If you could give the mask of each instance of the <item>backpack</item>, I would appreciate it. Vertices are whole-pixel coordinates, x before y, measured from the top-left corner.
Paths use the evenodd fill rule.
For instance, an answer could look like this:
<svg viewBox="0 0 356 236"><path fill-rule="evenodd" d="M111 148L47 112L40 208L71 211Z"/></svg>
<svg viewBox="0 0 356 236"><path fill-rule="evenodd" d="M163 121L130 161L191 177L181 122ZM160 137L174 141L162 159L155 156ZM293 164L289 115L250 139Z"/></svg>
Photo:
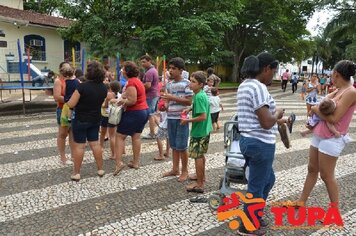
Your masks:
<svg viewBox="0 0 356 236"><path fill-rule="evenodd" d="M298 83L298 76L297 75L293 75L292 78L291 82L292 80L292 83Z"/></svg>

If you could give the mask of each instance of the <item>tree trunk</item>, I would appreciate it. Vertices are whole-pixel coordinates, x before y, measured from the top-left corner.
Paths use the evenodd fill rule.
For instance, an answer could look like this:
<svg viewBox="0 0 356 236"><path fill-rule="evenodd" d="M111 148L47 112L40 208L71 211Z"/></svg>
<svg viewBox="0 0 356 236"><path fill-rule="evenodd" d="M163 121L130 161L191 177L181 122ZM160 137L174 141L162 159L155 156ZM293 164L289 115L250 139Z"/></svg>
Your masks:
<svg viewBox="0 0 356 236"><path fill-rule="evenodd" d="M239 56L235 54L234 57L234 63L233 68L231 81L233 82L237 82L238 80L239 74L238 76L239 72L238 74L239 68Z"/></svg>
<svg viewBox="0 0 356 236"><path fill-rule="evenodd" d="M234 58L234 63L233 68L232 77L231 81L234 82L241 82L240 73L239 74L240 69L240 67L239 69L241 59L244 52L245 48L243 48L240 53L236 53L235 51Z"/></svg>

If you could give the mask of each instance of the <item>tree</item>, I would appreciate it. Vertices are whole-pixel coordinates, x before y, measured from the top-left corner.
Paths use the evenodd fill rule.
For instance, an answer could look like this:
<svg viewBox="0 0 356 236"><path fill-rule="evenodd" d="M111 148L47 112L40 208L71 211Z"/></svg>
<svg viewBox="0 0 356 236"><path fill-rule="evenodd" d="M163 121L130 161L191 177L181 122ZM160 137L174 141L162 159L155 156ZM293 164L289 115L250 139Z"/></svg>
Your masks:
<svg viewBox="0 0 356 236"><path fill-rule="evenodd" d="M44 14L50 15L54 15L54 13L58 13L58 9L62 7L65 3L65 1L63 0L28 0L24 1L24 9L27 10L32 10L32 11Z"/></svg>
<svg viewBox="0 0 356 236"><path fill-rule="evenodd" d="M282 1L276 0L272 0L268 1L260 0L251 1L247 0L243 0L243 9L237 13L238 23L230 30L226 31L225 38L226 47L233 52L233 60L234 64L233 68L232 81L239 81L239 68L243 57L250 54L255 54L261 51L268 51L274 54L280 61L290 61L295 57L300 57L299 52L304 49L299 47L302 40L308 33L305 28L307 19L314 11L315 6L313 1L303 0L286 0Z"/></svg>
<svg viewBox="0 0 356 236"><path fill-rule="evenodd" d="M331 61L330 62L333 66L338 60L345 59L356 60L356 3L355 1L343 1L340 3L334 3L329 7L337 11L337 13L328 24L323 32L323 36L329 40L329 45L332 49L334 53Z"/></svg>
<svg viewBox="0 0 356 236"><path fill-rule="evenodd" d="M192 62L218 62L224 55L229 55L222 43L224 31L236 23L236 17L225 9L235 9L239 7L238 0L211 1L207 0L193 0L189 1L175 0L170 1L160 0L149 1L133 0L128 1L118 0L78 0L74 6L67 7L62 10L64 16L76 20L69 28L61 30L63 37L86 42L89 47L98 54L108 54L119 51L129 56L135 56L147 53L154 55L164 55L168 57L180 56Z"/></svg>
<svg viewBox="0 0 356 236"><path fill-rule="evenodd" d="M61 11L64 17L75 20L70 27L60 30L63 37L72 41L78 41L85 42L93 54L97 56L101 56L105 55L110 56L115 56L117 52L128 47L129 42L133 39L135 22L129 20L125 11L125 6L128 2L121 0L80 0L73 4L69 4L63 7Z"/></svg>

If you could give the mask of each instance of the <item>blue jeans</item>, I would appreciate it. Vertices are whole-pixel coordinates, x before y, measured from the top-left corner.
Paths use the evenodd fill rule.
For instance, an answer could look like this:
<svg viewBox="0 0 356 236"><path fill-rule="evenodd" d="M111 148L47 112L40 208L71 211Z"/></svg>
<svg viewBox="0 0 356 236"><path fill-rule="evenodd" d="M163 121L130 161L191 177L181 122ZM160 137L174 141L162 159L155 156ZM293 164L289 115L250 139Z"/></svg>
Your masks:
<svg viewBox="0 0 356 236"><path fill-rule="evenodd" d="M189 130L189 124L181 125L180 123L180 119L168 119L167 121L167 125L169 140L170 147L174 150L181 151L187 150L188 146Z"/></svg>
<svg viewBox="0 0 356 236"><path fill-rule="evenodd" d="M149 115L153 115L156 111L157 101L158 103L159 97L155 97L153 98L147 98L146 101L148 105L149 109Z"/></svg>
<svg viewBox="0 0 356 236"><path fill-rule="evenodd" d="M273 163L275 152L275 144L271 144L265 143L257 139L241 136L240 141L240 149L246 160L246 162L249 167L248 187L247 192L253 194L253 198L263 198L265 201L267 198L269 193L273 186L275 181L275 177L272 165ZM251 218L247 210L248 204L244 204L244 211L249 218ZM259 209L255 214L259 220L260 218L257 213L259 211L263 211L263 209Z"/></svg>

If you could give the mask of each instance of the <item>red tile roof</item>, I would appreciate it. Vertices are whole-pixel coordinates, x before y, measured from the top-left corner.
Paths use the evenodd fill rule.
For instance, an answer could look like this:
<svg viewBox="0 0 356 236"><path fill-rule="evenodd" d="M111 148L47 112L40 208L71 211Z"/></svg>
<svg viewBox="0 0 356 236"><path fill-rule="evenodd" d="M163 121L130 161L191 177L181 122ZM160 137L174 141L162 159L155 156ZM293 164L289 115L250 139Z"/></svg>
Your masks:
<svg viewBox="0 0 356 236"><path fill-rule="evenodd" d="M56 17L51 16L34 12L26 10L22 10L8 7L0 5L0 17L13 19L14 21L19 20L23 21L27 21L32 24L48 26L55 27L68 27L71 23L71 21L67 19Z"/></svg>

